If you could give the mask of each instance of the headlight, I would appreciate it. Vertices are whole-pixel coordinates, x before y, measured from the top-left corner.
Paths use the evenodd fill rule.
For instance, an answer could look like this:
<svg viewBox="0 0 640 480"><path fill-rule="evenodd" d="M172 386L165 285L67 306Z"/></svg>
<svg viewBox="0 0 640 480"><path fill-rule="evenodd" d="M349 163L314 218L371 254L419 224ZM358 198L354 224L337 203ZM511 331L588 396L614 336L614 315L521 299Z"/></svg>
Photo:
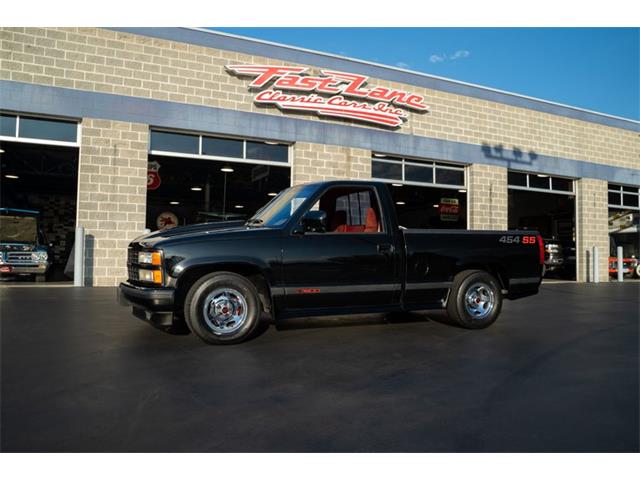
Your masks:
<svg viewBox="0 0 640 480"><path fill-rule="evenodd" d="M46 262L48 258L48 253L46 252L33 252L31 255L33 261L38 262Z"/></svg>
<svg viewBox="0 0 640 480"><path fill-rule="evenodd" d="M158 284L162 284L162 270L150 270L140 269L138 275L139 281L153 283Z"/></svg>
<svg viewBox="0 0 640 480"><path fill-rule="evenodd" d="M138 263L141 264L160 266L162 257L161 252L155 251L157 252L138 252Z"/></svg>

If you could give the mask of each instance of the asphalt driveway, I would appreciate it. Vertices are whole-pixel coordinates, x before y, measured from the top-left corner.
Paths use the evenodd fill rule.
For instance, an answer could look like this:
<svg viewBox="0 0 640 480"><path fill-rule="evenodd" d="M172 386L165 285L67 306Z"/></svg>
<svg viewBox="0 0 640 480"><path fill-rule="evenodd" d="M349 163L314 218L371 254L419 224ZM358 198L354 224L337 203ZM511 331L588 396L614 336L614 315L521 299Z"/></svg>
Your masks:
<svg viewBox="0 0 640 480"><path fill-rule="evenodd" d="M271 328L249 343L227 347L206 346L194 336L167 335L130 316L127 308L117 305L115 288L0 288L1 316L1 447L3 451L81 452L86 451L355 451L639 451L639 283L584 285L566 283L543 286L540 296L505 303L501 319L486 331L468 331L445 324L439 314L406 316L392 320L377 316L290 322L282 329Z"/></svg>

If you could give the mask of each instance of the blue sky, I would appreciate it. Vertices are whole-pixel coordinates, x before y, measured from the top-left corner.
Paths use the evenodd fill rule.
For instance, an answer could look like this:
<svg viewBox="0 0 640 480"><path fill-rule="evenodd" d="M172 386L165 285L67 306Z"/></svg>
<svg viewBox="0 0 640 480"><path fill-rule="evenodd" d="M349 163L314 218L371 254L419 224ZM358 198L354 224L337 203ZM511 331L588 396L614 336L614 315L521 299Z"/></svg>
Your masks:
<svg viewBox="0 0 640 480"><path fill-rule="evenodd" d="M604 28L228 28L211 27L216 30L323 51L400 67L540 98L632 119L640 119L640 29Z"/></svg>

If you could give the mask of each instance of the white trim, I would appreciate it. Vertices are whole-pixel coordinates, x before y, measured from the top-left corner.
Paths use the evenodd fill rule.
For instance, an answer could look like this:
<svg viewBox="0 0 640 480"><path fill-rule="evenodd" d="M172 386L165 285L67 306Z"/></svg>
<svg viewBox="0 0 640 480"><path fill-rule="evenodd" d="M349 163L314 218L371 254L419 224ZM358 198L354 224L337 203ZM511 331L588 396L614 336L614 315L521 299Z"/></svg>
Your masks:
<svg viewBox="0 0 640 480"><path fill-rule="evenodd" d="M26 138L10 137L4 136L0 136L0 141L5 141L9 142L22 143L42 145L61 146L74 147L79 147L81 143L77 142L70 142L62 141L46 140Z"/></svg>
<svg viewBox="0 0 640 480"><path fill-rule="evenodd" d="M636 207L620 205L608 204L608 208L612 208L622 210L629 210L640 211L640 206Z"/></svg>
<svg viewBox="0 0 640 480"><path fill-rule="evenodd" d="M536 192L553 194L557 194L571 196L576 196L576 193L573 191L568 192L568 191L553 190L530 187L516 186L507 185L509 190L531 191Z"/></svg>
<svg viewBox="0 0 640 480"><path fill-rule="evenodd" d="M213 30L197 27L181 27L186 29L250 41L256 43L294 50L352 62L397 71L448 82L460 85L476 88L483 90L507 95L570 109L576 111L584 112L604 117L631 122L640 125L640 121L573 106L512 92L448 78L429 74L422 72L392 66L370 61L363 60L345 56L274 42Z"/></svg>
<svg viewBox="0 0 640 480"><path fill-rule="evenodd" d="M176 157L194 159L228 162L250 164L255 164L275 166L286 167L291 168L291 162L279 162L259 160L249 159L244 159L233 157L221 157L208 155L190 154L176 152L152 150L147 153L151 155L170 157Z"/></svg>
<svg viewBox="0 0 640 480"><path fill-rule="evenodd" d="M16 114L15 136L17 138L19 138L20 117L21 116L17 115Z"/></svg>

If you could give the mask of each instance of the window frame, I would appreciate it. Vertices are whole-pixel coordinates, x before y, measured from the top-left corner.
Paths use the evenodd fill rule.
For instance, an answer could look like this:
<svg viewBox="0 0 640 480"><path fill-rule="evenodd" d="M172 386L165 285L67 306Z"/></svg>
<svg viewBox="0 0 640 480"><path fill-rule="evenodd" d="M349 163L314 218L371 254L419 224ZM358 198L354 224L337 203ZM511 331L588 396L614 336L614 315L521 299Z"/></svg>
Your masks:
<svg viewBox="0 0 640 480"><path fill-rule="evenodd" d="M380 231L376 232L336 232L332 231L318 232L305 232L304 235L337 235L342 236L365 235L383 235L387 236L391 235L391 231L389 223L388 215L385 215L383 204L382 204L378 189L373 186L358 187L354 185L344 184L335 184L327 187L317 192L312 198L308 200L310 203L308 207L303 209L298 218L292 222L290 232L291 235L295 234L296 227L300 226L302 217L315 206L326 193L334 189L359 188L358 192L366 190L372 191L375 196L378 208Z"/></svg>
<svg viewBox="0 0 640 480"><path fill-rule="evenodd" d="M461 164L445 163L429 159L420 159L405 157L400 157L374 152L372 154L371 161L392 164L401 166L401 179L382 178L373 176L373 167L372 170L372 179L376 181L392 184L398 184L438 188L467 189L467 164ZM423 182L406 179L406 165L414 167L420 167L431 170L432 176L432 182ZM440 183L436 182L438 169L462 172L463 176L463 184L450 184ZM396 160L390 160L389 157L396 158Z"/></svg>
<svg viewBox="0 0 640 480"><path fill-rule="evenodd" d="M292 167L293 143L275 140L246 137L236 137L228 135L222 135L211 133L206 133L171 129L156 127L150 127L149 132L149 137L148 154L152 155L196 159L220 161L238 163L255 164ZM151 144L151 132L157 132L190 135L198 138L198 153L195 154L162 150L153 150ZM268 141L287 147L287 162L282 162L247 158L247 142L259 142L269 145ZM203 137L212 138L216 138L242 141L242 158L203 154Z"/></svg>
<svg viewBox="0 0 640 480"><path fill-rule="evenodd" d="M546 177L538 177L547 180L548 188L530 187L530 176L536 176L537 178L538 173L526 172L508 169L508 172L516 173L525 175L526 181L526 186L508 184L508 173L507 176L507 185L508 189L526 191L532 191L542 193L559 194L571 196L575 196L575 179L570 177L558 176L560 175L540 174ZM553 178L568 180L571 182L571 191L554 189L553 186Z"/></svg>
<svg viewBox="0 0 640 480"><path fill-rule="evenodd" d="M607 196L608 201L608 193L614 193L619 194L621 202L620 204L613 204L608 202L608 208L623 209L627 209L636 211L640 211L640 187L632 185L616 184L612 183L608 183ZM638 205L634 206L624 204L624 195L629 195L634 196L638 198ZM625 191L624 188L630 189L634 189L637 191L633 192Z"/></svg>
<svg viewBox="0 0 640 480"><path fill-rule="evenodd" d="M66 117L46 115L13 112L0 110L1 115L16 117L15 136L5 135L0 135L0 141L42 145L77 147L80 146L82 123L79 119ZM54 120L76 124L76 140L72 141L52 140L48 139L24 137L20 137L20 123L21 117L38 120Z"/></svg>

